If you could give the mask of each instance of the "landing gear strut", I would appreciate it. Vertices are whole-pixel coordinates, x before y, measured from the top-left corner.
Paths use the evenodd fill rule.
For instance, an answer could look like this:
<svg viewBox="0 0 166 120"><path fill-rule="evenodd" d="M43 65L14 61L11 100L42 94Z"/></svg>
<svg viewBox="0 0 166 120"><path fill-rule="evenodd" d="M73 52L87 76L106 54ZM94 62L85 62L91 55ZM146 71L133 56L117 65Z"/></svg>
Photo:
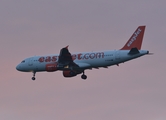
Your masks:
<svg viewBox="0 0 166 120"><path fill-rule="evenodd" d="M37 79L35 77L36 72L33 72L33 75L32 80L33 80Z"/></svg>
<svg viewBox="0 0 166 120"><path fill-rule="evenodd" d="M86 80L87 78L88 77L84 74L84 70L83 73L81 76L82 79Z"/></svg>

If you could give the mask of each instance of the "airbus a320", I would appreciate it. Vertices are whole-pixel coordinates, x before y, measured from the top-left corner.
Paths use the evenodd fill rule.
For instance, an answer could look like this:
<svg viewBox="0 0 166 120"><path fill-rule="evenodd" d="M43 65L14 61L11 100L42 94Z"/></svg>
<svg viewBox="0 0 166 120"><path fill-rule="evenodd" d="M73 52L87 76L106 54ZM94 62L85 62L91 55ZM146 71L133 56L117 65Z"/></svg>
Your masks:
<svg viewBox="0 0 166 120"><path fill-rule="evenodd" d="M83 52L75 53L71 54L68 49L68 46L63 48L60 50L60 54L49 55L39 56L35 56L24 59L21 63L16 66L17 71L28 72L32 72L33 74L32 80L35 80L35 76L37 72L47 71L48 72L62 71L64 77L73 77L79 75L77 74L82 74L81 77L84 80L88 78L85 74L85 70L95 68L99 69L98 68L102 67L106 68L113 65L118 65L127 61L149 54L149 50L141 50L141 47L143 39L145 28L145 26L139 26L127 42L121 49L117 50L107 50L95 52Z"/></svg>

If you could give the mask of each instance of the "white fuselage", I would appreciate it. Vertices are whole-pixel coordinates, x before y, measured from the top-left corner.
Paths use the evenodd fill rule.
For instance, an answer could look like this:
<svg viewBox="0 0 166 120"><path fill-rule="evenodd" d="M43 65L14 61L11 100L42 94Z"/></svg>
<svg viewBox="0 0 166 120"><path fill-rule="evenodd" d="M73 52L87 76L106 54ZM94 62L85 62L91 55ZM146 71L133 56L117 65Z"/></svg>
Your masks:
<svg viewBox="0 0 166 120"><path fill-rule="evenodd" d="M142 56L149 53L148 52L147 50L139 50L139 53L132 55L128 54L130 50L112 50L110 51L92 52L77 53L73 54L72 53L73 62L75 62L80 68L87 69L102 67L105 67L113 65L117 65L120 63L122 63L129 60L134 59L138 57ZM58 60L58 54L53 55L37 56L27 58L21 62L21 63L17 65L16 69L20 71L27 72L36 72L47 71L47 70L46 66L49 64L55 64Z"/></svg>

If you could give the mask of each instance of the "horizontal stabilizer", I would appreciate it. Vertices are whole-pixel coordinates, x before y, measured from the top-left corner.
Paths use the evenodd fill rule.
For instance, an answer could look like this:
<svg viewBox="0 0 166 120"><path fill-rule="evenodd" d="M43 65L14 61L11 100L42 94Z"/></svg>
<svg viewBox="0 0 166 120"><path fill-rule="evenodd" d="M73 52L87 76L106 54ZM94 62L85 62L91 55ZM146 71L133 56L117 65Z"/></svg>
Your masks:
<svg viewBox="0 0 166 120"><path fill-rule="evenodd" d="M140 53L138 49L137 48L133 48L129 51L128 55L129 53L131 55Z"/></svg>

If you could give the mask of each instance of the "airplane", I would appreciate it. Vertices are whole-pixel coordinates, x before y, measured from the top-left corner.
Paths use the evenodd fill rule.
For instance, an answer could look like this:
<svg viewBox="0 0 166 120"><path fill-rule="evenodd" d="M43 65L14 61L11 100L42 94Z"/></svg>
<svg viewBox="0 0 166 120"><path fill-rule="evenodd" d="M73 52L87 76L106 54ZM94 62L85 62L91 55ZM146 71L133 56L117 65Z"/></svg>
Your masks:
<svg viewBox="0 0 166 120"><path fill-rule="evenodd" d="M45 71L49 72L62 71L64 77L73 77L79 75L77 74L82 74L81 77L84 81L88 78L85 74L85 70L95 68L97 69L101 67L106 68L110 66L115 65L119 66L120 63L123 63L130 60L135 59L144 55L150 54L148 50L141 50L142 43L145 29L146 26L139 26L127 42L121 49L117 50L111 50L92 52L80 52L72 54L68 51L68 46L65 47L60 50L60 54L49 55L39 56L35 56L24 59L21 63L16 66L17 71L28 72L32 72L33 74L32 80L36 80L35 79L36 72L40 72Z"/></svg>

